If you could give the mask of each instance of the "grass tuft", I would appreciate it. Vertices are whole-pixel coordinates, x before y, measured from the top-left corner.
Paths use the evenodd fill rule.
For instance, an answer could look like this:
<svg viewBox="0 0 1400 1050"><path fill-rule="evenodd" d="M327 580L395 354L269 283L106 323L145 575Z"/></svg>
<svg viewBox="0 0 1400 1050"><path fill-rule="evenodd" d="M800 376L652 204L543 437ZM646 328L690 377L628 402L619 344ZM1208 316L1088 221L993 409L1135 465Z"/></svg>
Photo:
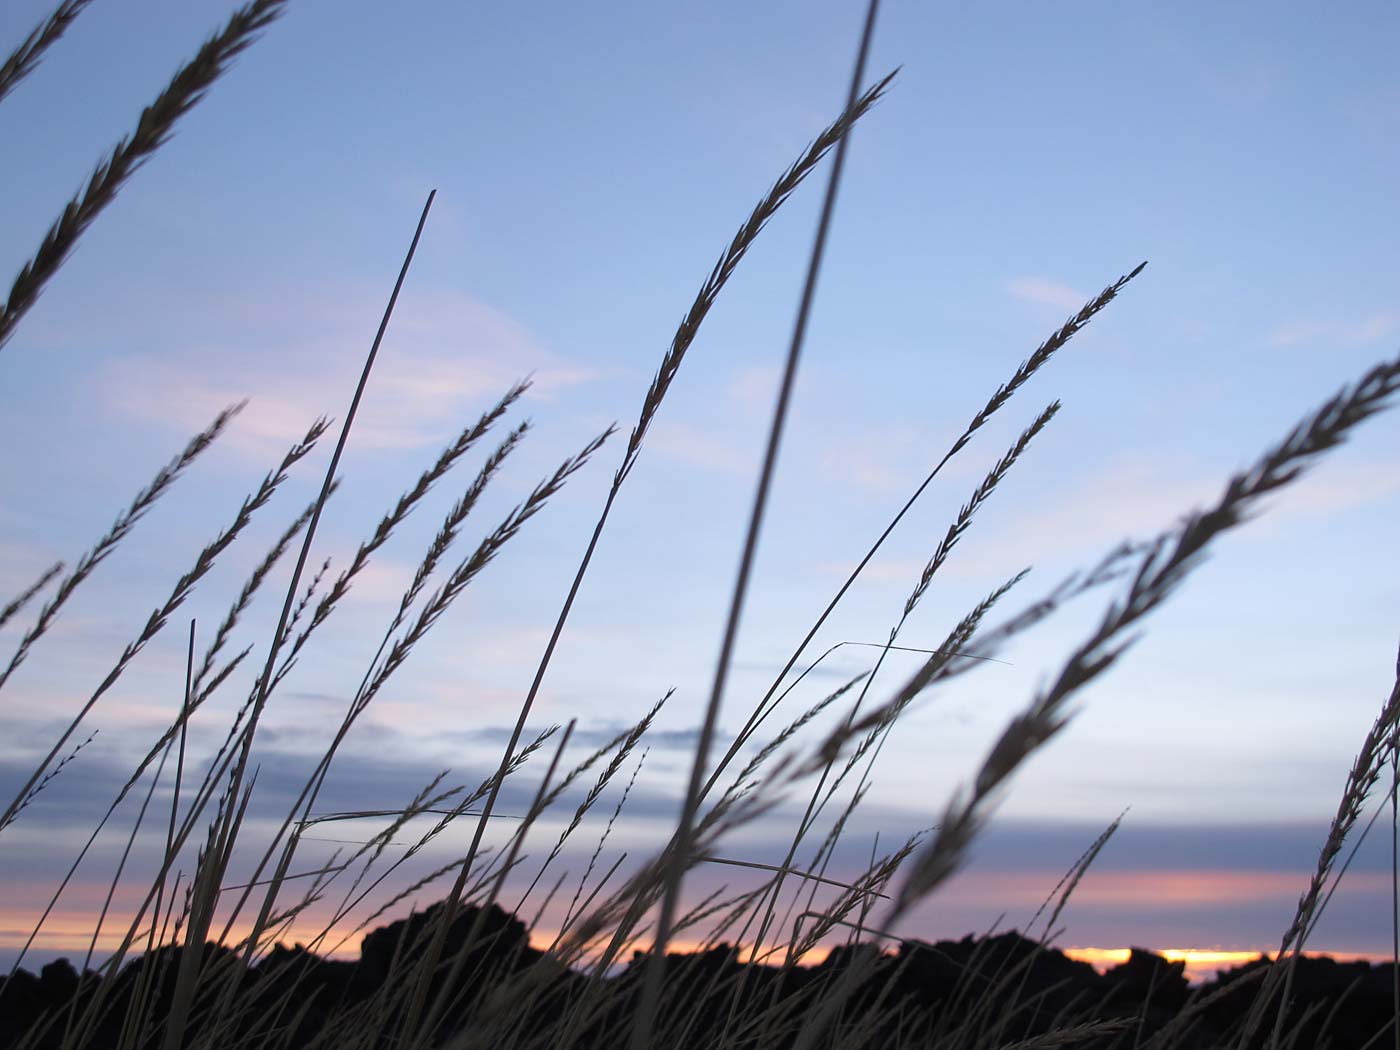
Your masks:
<svg viewBox="0 0 1400 1050"><path fill-rule="evenodd" d="M1317 861L1276 955L1211 991L1188 996L1179 970L1149 957L1147 975L1089 977L1052 947L1072 896L1127 814L1114 819L1051 889L1026 929L934 946L900 933L901 923L964 865L1018 770L1071 725L1074 698L1116 664L1224 534L1237 528L1396 399L1400 358L1380 363L1326 400L1226 484L1219 498L1146 541L1125 541L993 626L1025 569L992 588L932 649L897 644L978 515L1061 408L1053 399L981 475L891 617L886 641L840 641L793 676L809 645L911 508L976 435L1145 269L1144 262L1109 284L1019 363L925 474L815 619L716 762L709 756L843 164L853 130L893 85L894 72L861 89L878 4L871 2L844 109L773 183L722 251L672 336L649 385L549 634L499 761L468 776L425 772L420 787L360 808L331 809L324 788L348 738L474 583L602 453L616 426L590 437L470 544L478 508L533 427L507 421L531 386L514 383L407 482L345 564L311 556L365 390L435 196L428 196L316 494L255 558L212 633L190 622L178 695L61 878L0 991L0 1044L73 1050L386 1050L699 1047L705 1050L897 1047L980 1050L1353 1046L1355 1005L1343 995L1310 1000L1300 992L1307 943L1380 809L1358 830L1389 764L1393 835L1400 754L1400 675L1354 759ZM677 820L634 861L636 792L668 691L634 724L612 724L591 743L576 719L526 734L545 678L620 492L708 314L769 221L826 158L832 165L719 656ZM1095 624L1005 726L929 828L883 844L866 804L882 749L913 704L994 663L1008 642L1112 587ZM382 627L360 646L359 680L302 771L273 770L260 722L270 705L288 703L283 681L311 659L357 582L429 496L474 461ZM15 279L0 315L1 347L96 217L244 49L283 12L286 0L253 0L205 43L94 172ZM80 731L134 663L144 656L332 427L323 417L285 452L144 619L0 816L0 833L19 820L36 823L91 753ZM236 417L243 403L228 407L155 474L86 554L43 570L0 610L0 628L31 615L0 675L15 698L27 663L75 593ZM51 1002L25 992L49 986L18 969L102 840L114 846L79 974ZM64 0L0 66L0 100L30 73L91 0ZM260 673L246 668L248 611L295 544L299 548ZM823 696L803 695L775 734L759 731L829 655L878 648L871 666ZM1400 1034L1400 968L1389 976L1394 1006L1355 1046ZM891 651L920 653L919 668L893 688L879 677ZM723 886L686 896L684 879L700 864L722 873ZM271 818L253 805L280 789L293 801ZM358 965L324 960L363 935ZM0 837L7 858L24 847L14 832ZM224 686L243 699L215 715ZM749 855L756 838L781 862ZM864 866L844 862L858 839ZM370 929L406 906L408 917Z"/></svg>

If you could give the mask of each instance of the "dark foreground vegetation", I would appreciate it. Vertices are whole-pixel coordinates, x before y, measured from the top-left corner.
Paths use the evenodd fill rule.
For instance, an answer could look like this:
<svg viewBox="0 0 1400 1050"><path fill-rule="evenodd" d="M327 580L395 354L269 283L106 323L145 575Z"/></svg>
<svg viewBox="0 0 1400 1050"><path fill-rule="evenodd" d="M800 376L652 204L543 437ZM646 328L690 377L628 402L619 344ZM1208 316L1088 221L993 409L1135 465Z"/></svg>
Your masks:
<svg viewBox="0 0 1400 1050"><path fill-rule="evenodd" d="M1014 932L938 943L906 942L892 953L864 943L836 948L820 965L789 967L743 963L730 946L668 956L663 1006L695 1045L720 1045L727 1030L735 1045L794 1046L806 1014L840 983L857 975L838 1026L862 1030L868 1046L895 1045L964 1034L968 1043L1053 1045L1053 1034L1078 1030L1085 1047L1129 1047L1171 1036L1173 1045L1206 1047L1232 1044L1253 1002L1267 958L1221 973L1207 985L1189 986L1182 965L1137 948L1128 961L1103 972ZM350 1031L393 1020L394 1006L383 996L441 905L371 931L363 940L359 961L323 959L303 947L277 946L248 968L234 952L207 945L208 963L232 976L237 1042L292 1048L334 1046ZM1392 966L1301 956L1294 964L1288 1033L1295 1046L1357 1050L1374 1044L1390 1023ZM597 985L575 971L557 971L509 1036L512 1041L594 1048L616 1046L619 1034L630 1031L646 955L638 951L630 964ZM447 1044L488 1046L504 1035L491 1019L503 998L521 993L521 978L544 960L545 953L529 946L525 924L494 907L483 920L435 1039ZM81 979L66 958L45 966L37 977L22 969L0 987L0 1047L60 1047L66 1022L89 1007L102 982L94 972ZM105 1012L88 1045L96 1050L119 1046L138 984L154 979L146 1007L153 1018L168 1012L180 949L134 958L105 990ZM464 947L480 913L466 908L453 926L446 950L454 954ZM189 1041L202 1043L218 1004L204 1001L190 1017ZM598 1004L590 1017L576 1013L594 997ZM397 1041L386 1034L369 1045L391 1047Z"/></svg>

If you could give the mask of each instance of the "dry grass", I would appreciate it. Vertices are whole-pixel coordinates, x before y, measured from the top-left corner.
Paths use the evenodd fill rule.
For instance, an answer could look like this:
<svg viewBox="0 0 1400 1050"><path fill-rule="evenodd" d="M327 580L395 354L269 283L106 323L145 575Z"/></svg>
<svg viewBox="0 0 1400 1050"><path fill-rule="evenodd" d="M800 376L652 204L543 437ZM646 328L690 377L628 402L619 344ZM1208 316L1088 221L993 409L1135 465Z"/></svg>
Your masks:
<svg viewBox="0 0 1400 1050"><path fill-rule="evenodd" d="M4 99L37 65L44 52L58 40L91 0L62 0L58 7L20 43L0 67L0 100Z"/></svg>
<svg viewBox="0 0 1400 1050"><path fill-rule="evenodd" d="M93 171L84 190L70 201L12 283L8 298L0 314L0 349L8 343L15 329L86 231L141 165L168 141L181 117L201 100L213 83L226 72L234 58L252 44L259 34L279 16L287 0L254 0L232 14L224 29L209 39L189 62L179 69L165 90L143 111L133 132L119 141ZM55 40L83 5L63 4L28 48L22 47L10 60L18 65L10 83L32 67L42 49ZM0 97L6 86L0 81Z"/></svg>
<svg viewBox="0 0 1400 1050"><path fill-rule="evenodd" d="M460 597L599 452L615 429L590 438L466 551L459 550L481 499L530 430L516 422L481 460L433 535L365 667L359 686L279 826L254 841L247 813L257 786L257 727L284 680L308 658L356 583L431 490L469 462L530 386L517 382L420 472L337 573L310 556L377 352L414 253L410 246L315 500L290 519L241 584L199 658L191 623L181 709L138 758L33 928L31 946L125 801L144 786L89 943L88 962L110 923L120 944L61 1008L37 1022L21 1045L85 1048L279 1047L926 1046L1013 1050L1067 1046L1191 1046L1191 1027L1214 1003L1200 999L1155 1033L1095 1002L1063 1008L1046 1027L1029 986L1030 957L962 968L952 1005L936 1016L911 1008L897 990L913 955L892 960L873 946L899 935L899 921L959 868L1014 774L1071 722L1070 700L1118 661L1147 620L1201 563L1210 546L1390 403L1400 388L1400 359L1381 363L1327 400L1226 485L1220 499L1145 542L1125 542L990 629L983 626L1026 576L1017 572L967 612L909 679L866 706L901 632L978 514L1060 407L1052 401L989 468L958 511L878 644L872 668L807 706L765 741L758 731L833 648L793 677L808 646L914 504L979 431L1145 268L1142 263L1106 287L1019 364L897 510L802 638L716 763L708 760L718 707L845 150L855 127L892 85L893 73L865 88L858 59L846 108L774 183L721 253L663 354L496 769L471 790L440 772L403 804L329 814L316 808L343 741ZM645 860L603 859L646 758L646 741L668 692L639 722L574 761L574 723L526 737L526 724L614 506L707 314L768 222L832 152L832 177L817 234L707 716L693 756L685 809L672 836ZM859 820L874 766L900 717L927 692L989 663L1009 640L1104 587L1115 589L1095 627L999 735L970 782L947 802L938 825L880 852L852 879L827 873L838 843ZM281 10L283 0L256 0L206 43L95 172L18 275L0 319L2 346L86 229L178 121ZM1400 713L1400 666L1396 686L1361 746L1309 886L1232 1044L1282 1047L1304 1029L1289 1003L1295 962L1346 868L1336 865L1395 753ZM77 731L331 427L319 419L262 480L144 622L0 816L0 833L33 815L33 800L83 754ZM25 613L54 584L0 675L1 689L49 631L69 599L225 428L241 406L230 407L190 441L69 571L54 565L0 609L0 625ZM403 904L448 884L432 914L404 923L374 987L352 1002L319 1000L314 978L277 944L311 924L310 951L333 950ZM263 664L202 771L192 768L191 730L257 644L240 645L247 611L300 537L300 549ZM732 832L768 815L796 788L809 794L778 865L731 854ZM87 4L65 0L0 67L2 100ZM566 898L565 917L547 949L506 948L494 903L539 918ZM372 836L305 871L296 865L311 828L377 820ZM1046 897L1041 945L1051 943L1067 901L1120 822L1113 822ZM709 949L707 968L657 952L619 979L618 963L630 949L665 944L683 930ZM473 821L467 851L426 873L410 866L463 817ZM685 873L706 863L748 881L691 902L681 896ZM521 813L497 813L502 786L533 775L544 749L549 758ZM154 875L129 864L149 823L159 830ZM849 951L824 972L801 970L805 958L844 940ZM618 797L592 846L578 842L610 791ZM828 804L840 811L804 865L800 861ZM561 826L538 861L527 848L549 820ZM810 740L821 716L839 711L837 726ZM577 878L554 867L575 854L585 863ZM730 769L747 746L754 750L736 776Z"/></svg>

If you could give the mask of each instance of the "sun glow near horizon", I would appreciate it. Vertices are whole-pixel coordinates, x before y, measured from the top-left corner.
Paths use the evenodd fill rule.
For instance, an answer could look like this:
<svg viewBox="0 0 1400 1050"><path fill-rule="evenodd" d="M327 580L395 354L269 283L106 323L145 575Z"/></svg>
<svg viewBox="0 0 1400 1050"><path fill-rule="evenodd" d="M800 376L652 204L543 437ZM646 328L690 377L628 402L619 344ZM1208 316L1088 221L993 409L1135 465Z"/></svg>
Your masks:
<svg viewBox="0 0 1400 1050"><path fill-rule="evenodd" d="M1056 949L1072 960L1087 963L1101 974L1128 961L1133 950L1148 951L1173 963L1184 963L1184 974L1191 983L1208 982L1224 970L1242 966L1263 957L1274 958L1277 950L1262 948L1193 947L1181 948L1070 946ZM35 970L45 962L66 957L72 962L84 957L92 943L91 933L96 915L56 913L35 940L25 961L26 967ZM309 946L324 958L351 963L359 959L361 943L369 931L355 930L345 937L322 937L319 944L293 936L278 941L279 945ZM20 930L21 916L0 913L0 953L11 955L24 947L28 935ZM1301 953L1310 958L1330 958L1339 963L1364 962L1375 966L1391 960L1388 953L1311 949ZM97 939L91 966L102 966L124 938L120 922L113 920ZM709 949L732 946L727 942L711 945L703 941L676 939L669 945L669 952L687 954ZM530 948L546 952L557 943L557 930L541 928L529 931ZM834 946L822 943L805 954L803 965L819 965L827 959ZM650 942L639 941L628 946L625 957L619 957L618 964L625 967L635 951L648 951ZM148 929L144 929L135 950L128 952L128 959L138 958L145 946ZM781 961L781 945L777 952L765 952L765 962L770 965ZM751 945L739 944L739 955L749 961ZM593 958L591 951L584 958Z"/></svg>
<svg viewBox="0 0 1400 1050"><path fill-rule="evenodd" d="M1239 967L1264 957L1272 959L1278 954L1275 950L1208 948L1166 948L1160 949L1136 948L1069 947L1060 950L1069 958L1090 964L1100 973L1128 961L1133 950L1149 951L1173 963L1180 962L1185 964L1184 973L1193 984L1208 980L1223 970ZM1373 965L1388 962L1391 956L1380 953L1341 952L1321 950L1308 950L1301 953L1308 958L1330 958L1339 963L1364 962Z"/></svg>

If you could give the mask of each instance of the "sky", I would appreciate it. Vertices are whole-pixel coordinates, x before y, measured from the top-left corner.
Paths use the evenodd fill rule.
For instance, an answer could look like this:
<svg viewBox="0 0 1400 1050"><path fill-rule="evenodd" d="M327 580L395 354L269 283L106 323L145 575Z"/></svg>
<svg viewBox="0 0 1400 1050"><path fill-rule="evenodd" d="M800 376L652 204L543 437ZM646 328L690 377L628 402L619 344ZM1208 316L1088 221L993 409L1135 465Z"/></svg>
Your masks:
<svg viewBox="0 0 1400 1050"><path fill-rule="evenodd" d="M193 557L315 416L342 418L425 197L438 194L382 349L311 557L337 571L413 477L519 376L535 383L508 421L535 425L470 520L470 543L610 422L630 429L654 369L715 259L770 184L840 110L864 10L834 2L512 6L294 0L92 227L0 356L0 599L18 593L54 560L75 561L162 463L223 406L248 397L248 407L77 594L0 695L0 787L15 791ZM848 572L990 394L1066 316L1144 259L1148 268L954 459L891 537L812 645L883 640L953 514L1015 437L1053 399L1064 406L982 509L900 637L932 648L987 591L1026 566L1034 569L1001 609L1017 609L1121 541L1169 529L1342 384L1397 352L1400 89L1389 51L1400 21L1393 6L1231 8L1218 5L999 8L887 1L875 32L870 80L900 67L894 86L854 132L720 723L726 744ZM1065 912L1063 945L1256 951L1276 946L1311 871L1356 749L1392 687L1400 628L1400 417L1378 416L1247 526L1224 539L1116 668L1081 694L1072 725L1017 774L968 870L911 914L900 930L930 939L1025 922L1063 873L1116 815L1128 814ZM623 488L532 716L531 730L577 718L577 757L676 688L608 851L657 848L675 819L715 657L826 177L824 167L792 197L746 257L704 324ZM322 802L329 811L402 806L440 769L474 784L495 764L623 450L614 437L464 594L348 738ZM0 200L0 267L16 273L93 166L234 4L147 0L94 4L0 108L7 191ZM315 493L331 448L325 441L83 724L99 734L5 834L0 957L7 965L101 810L179 706L188 617L207 635L269 543ZM885 745L858 822L832 867L853 875L881 847L932 825L1007 722L1093 625L1114 591L1102 590L914 707ZM480 456L443 481L381 552L270 707L258 737L254 832L284 812L362 675L418 557ZM1358 854L1311 947L1372 956L1389 951L1389 836L1382 820ZM112 832L63 897L34 958L81 951L126 833ZM777 861L804 798L801 787L770 815L727 841L732 856ZM787 719L869 665L871 650L843 647L791 695ZM212 753L240 696L237 675L191 736L194 755ZM47 14L47 2L12 0L0 12L0 44L9 48ZM270 584L238 634L260 663L278 612ZM892 656L870 691L883 700L918 666L918 656ZM706 865L687 884L695 900L735 874ZM522 806L544 771L541 761L504 798ZM444 861L468 842L460 827L439 843ZM28 620L0 629L8 651Z"/></svg>

